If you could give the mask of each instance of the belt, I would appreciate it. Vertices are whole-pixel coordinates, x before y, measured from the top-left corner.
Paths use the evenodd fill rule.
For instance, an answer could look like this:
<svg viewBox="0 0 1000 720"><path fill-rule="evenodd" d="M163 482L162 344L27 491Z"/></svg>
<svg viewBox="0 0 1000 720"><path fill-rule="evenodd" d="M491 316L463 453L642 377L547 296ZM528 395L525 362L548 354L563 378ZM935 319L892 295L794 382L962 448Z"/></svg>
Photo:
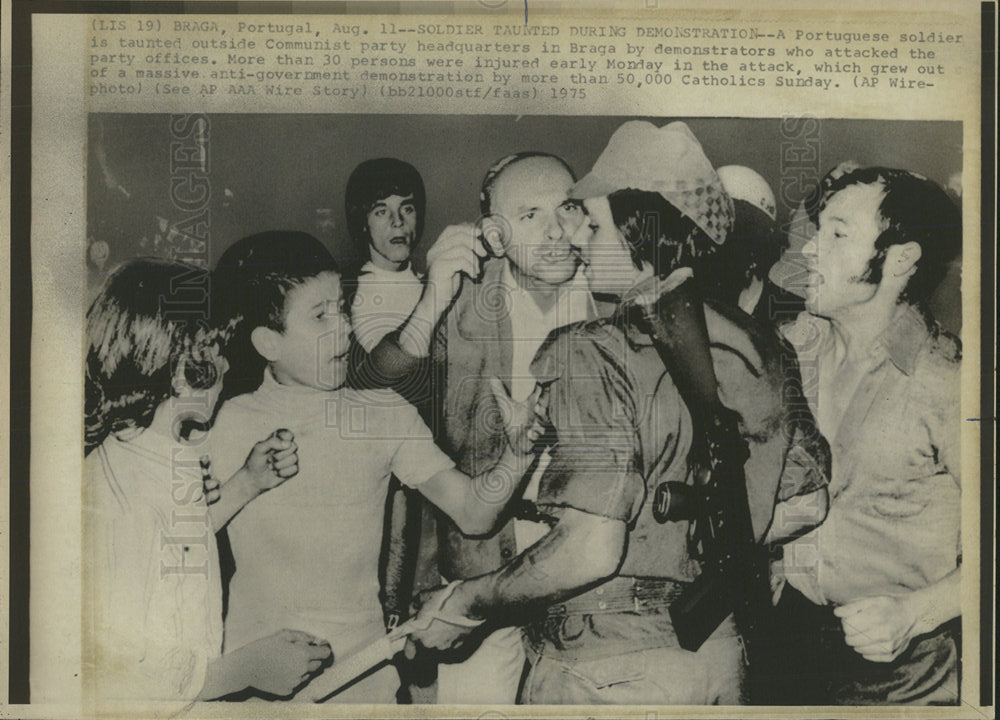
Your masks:
<svg viewBox="0 0 1000 720"><path fill-rule="evenodd" d="M660 614L680 595L688 584L663 578L618 576L595 588L548 608L547 613L549 617L560 617L576 614L598 614L632 612L642 614Z"/></svg>

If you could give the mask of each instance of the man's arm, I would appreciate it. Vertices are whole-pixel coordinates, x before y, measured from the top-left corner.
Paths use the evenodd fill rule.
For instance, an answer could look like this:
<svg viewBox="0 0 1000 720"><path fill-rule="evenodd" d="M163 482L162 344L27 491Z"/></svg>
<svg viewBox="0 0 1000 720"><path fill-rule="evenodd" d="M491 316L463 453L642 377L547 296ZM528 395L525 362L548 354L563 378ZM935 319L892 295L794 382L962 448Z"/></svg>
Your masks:
<svg viewBox="0 0 1000 720"><path fill-rule="evenodd" d="M559 521L550 533L508 565L491 574L464 582L457 589L458 600L464 599L469 613L474 617L482 617L501 609L536 604L549 605L578 593L581 589L608 579L616 573L623 559L627 530L624 522L568 508L563 510Z"/></svg>
<svg viewBox="0 0 1000 720"><path fill-rule="evenodd" d="M430 277L425 285L421 297L410 316L390 340L395 342L401 350L411 357L424 359L429 356L434 329L457 292L452 293L452 279L445 282L438 282ZM378 348L372 353L379 358L383 355L391 357L391 348ZM457 284L461 281L456 276L453 283Z"/></svg>
<svg viewBox="0 0 1000 720"><path fill-rule="evenodd" d="M487 471L471 478L455 468L440 471L417 487L423 496L432 502L453 520L463 534L473 536L485 535L492 531L501 513L519 486L533 458L516 453L508 446L496 465Z"/></svg>
<svg viewBox="0 0 1000 720"><path fill-rule="evenodd" d="M396 340L400 349L412 356L420 358L428 356L435 327L460 290L463 274L475 280L479 273L480 261L486 254L486 247L477 240L475 226L468 224L448 226L427 253L428 271L423 293L407 321L400 327Z"/></svg>
<svg viewBox="0 0 1000 720"><path fill-rule="evenodd" d="M207 463L203 459L203 485L210 518L216 531L220 531L247 504L261 494L294 476L298 471L297 446L290 431L280 428L265 440L255 444L242 467L225 483L220 486L218 481L210 476Z"/></svg>
<svg viewBox="0 0 1000 720"><path fill-rule="evenodd" d="M491 573L458 583L442 610L446 614L480 618L531 606L545 607L569 597L614 575L620 566L624 555L627 529L624 522L573 509L567 508L560 511L559 521L548 534L505 566ZM470 631L466 628L436 620L425 630L413 633L412 637L427 647L446 649L452 646ZM424 604L421 615L438 604L431 597Z"/></svg>
<svg viewBox="0 0 1000 720"><path fill-rule="evenodd" d="M247 504L257 497L261 493L249 481L245 470L241 469L229 481L219 486L218 481L206 479L205 483L207 499L211 502L207 510L216 531L221 531L236 514Z"/></svg>
<svg viewBox="0 0 1000 720"><path fill-rule="evenodd" d="M932 632L948 621L961 616L961 548L956 546L956 568L941 579L923 588L899 596L878 596L859 599L836 608L834 612L841 620L847 643L866 659L876 662L891 662L906 650L913 638ZM941 463L960 487L960 396L958 390L958 362L937 368L941 382L934 387L936 412L929 416L928 426Z"/></svg>
<svg viewBox="0 0 1000 720"><path fill-rule="evenodd" d="M392 387L424 371L441 318L451 305L460 290L463 274L475 279L479 272L479 257L485 254L485 248L476 239L472 225L458 225L446 228L427 254L428 274L421 297L408 318L398 329L386 335L368 353L359 345L352 356L352 383L359 387Z"/></svg>
<svg viewBox="0 0 1000 720"><path fill-rule="evenodd" d="M524 402L512 401L498 378L491 378L490 385L504 419L506 442L501 456L492 468L474 477L470 477L453 467L440 471L415 487L425 496L451 518L464 535L484 535L491 531L504 508L520 485L533 461L532 449L543 431L547 415L548 394L543 386L538 384L530 397Z"/></svg>

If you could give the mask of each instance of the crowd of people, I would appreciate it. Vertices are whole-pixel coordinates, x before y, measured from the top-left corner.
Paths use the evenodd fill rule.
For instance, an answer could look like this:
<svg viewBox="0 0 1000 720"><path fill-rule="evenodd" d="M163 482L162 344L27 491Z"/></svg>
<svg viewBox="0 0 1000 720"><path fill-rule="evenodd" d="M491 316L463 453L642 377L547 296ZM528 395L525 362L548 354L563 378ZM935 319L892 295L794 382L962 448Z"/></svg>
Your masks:
<svg viewBox="0 0 1000 720"><path fill-rule="evenodd" d="M397 158L370 159L353 170L346 189L347 230L366 262L351 267L308 233L273 229L232 242L209 275L211 314L183 313L168 301L195 269L167 259L132 260L113 271L87 314L85 478L87 627L86 685L101 700L323 699L329 702L479 704L958 704L960 607L959 342L931 318L927 302L962 245L959 209L937 184L911 171L844 163L831 170L798 211L794 246L778 226L774 192L753 168L713 165L686 124L631 121L620 126L586 176L547 152L521 151L495 161L482 177L479 219L447 227L427 250L424 275L411 262L425 225L426 193L419 171ZM321 697L308 691L388 638L407 644L357 667ZM721 592L696 593L715 572Z"/></svg>

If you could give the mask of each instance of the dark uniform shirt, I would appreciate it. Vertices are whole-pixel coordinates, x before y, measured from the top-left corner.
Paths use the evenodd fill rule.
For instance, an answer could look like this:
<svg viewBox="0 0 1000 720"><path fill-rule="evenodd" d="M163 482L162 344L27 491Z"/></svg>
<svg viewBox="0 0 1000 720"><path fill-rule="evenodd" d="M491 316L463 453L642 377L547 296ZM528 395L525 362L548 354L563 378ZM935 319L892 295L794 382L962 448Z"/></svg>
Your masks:
<svg viewBox="0 0 1000 720"><path fill-rule="evenodd" d="M551 383L550 416L557 437L550 464L542 478L537 502L541 511L555 514L566 507L625 522L630 531L619 576L587 592L594 607L581 609L578 598L565 605L588 614L601 612L609 595L621 595L621 577L664 579L681 583L693 581L701 570L687 548L688 521L659 523L651 515L655 487L664 480L689 482L687 457L693 438L692 418L654 345L625 309L609 319L574 325L554 332L537 355L532 370L538 382ZM741 313L707 302L705 309L713 362L722 403L739 414L741 431L751 450L745 469L750 510L756 534L762 537L771 522L775 502L824 488L829 474L829 450L804 403L794 353L776 334ZM614 638L607 652L675 644L665 611L650 626L630 639L625 627L638 624L605 617L599 621L609 626L596 634ZM580 655L601 654L602 650L565 643L561 649ZM557 636L566 629L563 621L561 630L547 638L560 644ZM593 628L594 615L586 621Z"/></svg>
<svg viewBox="0 0 1000 720"><path fill-rule="evenodd" d="M692 440L691 417L650 338L622 313L611 319L575 325L553 333L534 361L533 372L540 382L551 382L550 415L558 436L539 494L539 505L570 507L629 523L633 541L648 533L656 536L657 551L648 554L631 546L620 574L693 580L686 553L666 548L663 541L686 534L684 523L654 523L650 510L653 488L663 480L687 480L687 459ZM814 491L826 485L829 469L829 451L804 405L796 407L786 384L798 382L798 370L791 350L772 333L753 338L747 333L751 320L717 304L706 303L706 319L721 402L740 415L742 432L751 449L745 468L755 532L762 537L770 522L775 502Z"/></svg>

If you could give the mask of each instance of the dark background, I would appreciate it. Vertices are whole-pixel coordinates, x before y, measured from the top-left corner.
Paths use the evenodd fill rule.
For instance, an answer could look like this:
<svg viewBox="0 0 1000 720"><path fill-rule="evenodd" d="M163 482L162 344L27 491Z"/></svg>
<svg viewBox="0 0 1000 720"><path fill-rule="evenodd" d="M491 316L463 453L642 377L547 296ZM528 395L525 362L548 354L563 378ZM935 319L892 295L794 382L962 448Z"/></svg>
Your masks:
<svg viewBox="0 0 1000 720"><path fill-rule="evenodd" d="M323 240L339 260L353 261L360 255L347 237L343 197L348 174L360 161L390 155L410 162L422 173L428 196L426 228L418 254L427 249L446 225L478 218L478 185L491 162L514 151L541 150L562 156L581 175L586 173L624 117L534 116L348 115L210 115L207 141L211 218L209 242L193 254L214 263L228 244L245 235L269 229L294 229L309 232ZM824 119L804 121L780 119L685 118L713 165L740 164L754 168L768 180L778 200L779 222L786 222L794 206L821 175L841 161L851 159L863 165L886 165L918 171L943 185L961 169L961 123ZM141 254L192 256L190 242L168 229L191 215L173 205L170 198L170 115L101 114L89 118L88 239L107 241L111 252L104 273L120 261ZM960 330L959 275L957 262L933 309L947 329ZM819 151L815 173L803 168L813 150L806 148L807 140ZM95 292L104 274L89 262L91 293ZM654 118L658 126L677 118Z"/></svg>

